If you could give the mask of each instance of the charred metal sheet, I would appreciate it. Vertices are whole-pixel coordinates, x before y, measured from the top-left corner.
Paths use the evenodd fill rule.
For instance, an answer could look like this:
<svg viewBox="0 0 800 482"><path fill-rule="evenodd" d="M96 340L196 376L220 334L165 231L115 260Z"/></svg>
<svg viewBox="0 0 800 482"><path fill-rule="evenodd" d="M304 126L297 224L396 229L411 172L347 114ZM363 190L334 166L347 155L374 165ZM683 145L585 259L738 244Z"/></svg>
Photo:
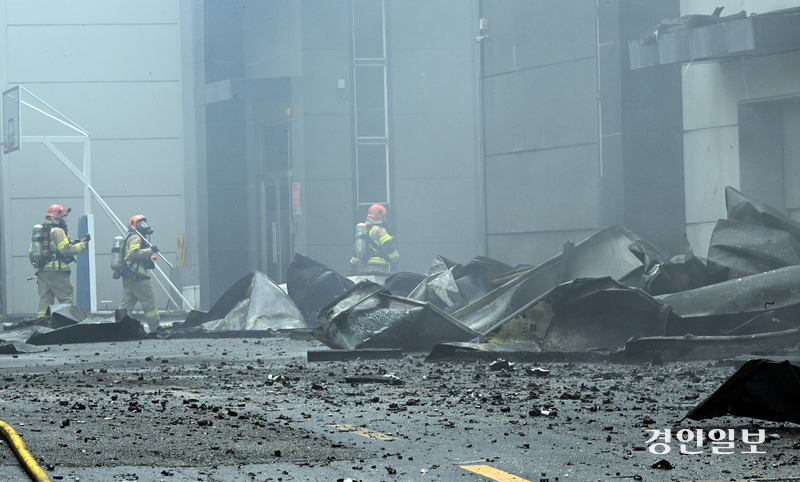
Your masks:
<svg viewBox="0 0 800 482"><path fill-rule="evenodd" d="M659 302L641 290L627 287L609 278L579 279L556 287L541 300L551 305L554 315L547 328L542 344L542 351L578 351L596 348L622 347L632 337L651 336L663 334L668 319L675 316Z"/></svg>
<svg viewBox="0 0 800 482"><path fill-rule="evenodd" d="M729 415L779 422L800 423L800 413L797 409L800 404L800 368L786 361L778 362L762 359L755 359L745 364L710 396L688 412L684 418L700 420Z"/></svg>
<svg viewBox="0 0 800 482"><path fill-rule="evenodd" d="M794 265L800 265L800 242L788 232L759 225L742 222L721 219L717 223L711 237L708 255L708 263L718 268L725 273L727 279L739 278L776 269Z"/></svg>
<svg viewBox="0 0 800 482"><path fill-rule="evenodd" d="M403 353L402 349L359 349L357 350L309 350L307 353L307 361L311 362L332 361L345 361L361 359L366 360L397 359L403 358Z"/></svg>
<svg viewBox="0 0 800 482"><path fill-rule="evenodd" d="M629 249L642 261L643 265L619 280L624 285L641 289L653 296L689 290L727 280L726 273L714 267L709 267L707 263L694 255L687 241L684 254L667 259L665 254L645 241L639 240L631 244Z"/></svg>
<svg viewBox="0 0 800 482"><path fill-rule="evenodd" d="M46 351L50 348L40 348L40 347L24 343L14 342L4 342L0 344L0 355L12 355L34 353Z"/></svg>
<svg viewBox="0 0 800 482"><path fill-rule="evenodd" d="M301 329L308 328L300 311L288 295L263 273L255 271L243 277L228 289L204 316L192 311L180 328L189 328L200 325L207 331L259 331Z"/></svg>
<svg viewBox="0 0 800 482"><path fill-rule="evenodd" d="M180 326L173 328L161 328L154 336L161 339L190 339L194 338L207 339L211 339L260 338L276 338L281 337L285 338L290 336L295 330L274 330L270 329L264 330L213 331L209 331L205 329L204 325L194 327L182 328Z"/></svg>
<svg viewBox="0 0 800 482"><path fill-rule="evenodd" d="M518 310L557 285L578 278L599 278L608 276L614 279L619 279L641 266L642 262L629 250L629 246L640 238L619 224L605 229L575 245L567 242L563 253L530 270L488 293L476 301L452 313L453 317L472 329L480 333L487 333L512 317Z"/></svg>
<svg viewBox="0 0 800 482"><path fill-rule="evenodd" d="M325 321L318 318L320 309L353 287L354 282L332 270L326 266L300 254L295 254L294 260L290 265L287 272L287 289L289 296L300 310L309 327L319 327Z"/></svg>
<svg viewBox="0 0 800 482"><path fill-rule="evenodd" d="M326 323L336 317L342 312L347 310L380 292L386 293L384 287L369 280L362 280L345 293L324 307L320 311L320 317L326 320Z"/></svg>
<svg viewBox="0 0 800 482"><path fill-rule="evenodd" d="M383 285L386 290L393 295L398 296L407 297L425 278L425 276L419 274L406 272L401 272L392 275L384 281Z"/></svg>
<svg viewBox="0 0 800 482"><path fill-rule="evenodd" d="M491 281L505 274L514 271L514 268L498 261L485 257L477 256L471 261L459 269L455 275L455 281L458 287L461 296L469 302L473 302L479 299L495 288Z"/></svg>
<svg viewBox="0 0 800 482"><path fill-rule="evenodd" d="M385 375L381 376L373 376L351 377L345 377L344 380L347 383L354 384L373 383L380 384L397 385L401 385L405 383L405 382L394 375Z"/></svg>
<svg viewBox="0 0 800 482"><path fill-rule="evenodd" d="M127 341L142 339L146 337L143 327L138 320L127 316L121 320L107 323L95 322L75 324L47 332L36 332L27 340L27 344L36 345L70 344L106 342Z"/></svg>
<svg viewBox="0 0 800 482"><path fill-rule="evenodd" d="M502 343L478 343L450 342L437 344L426 358L425 362L440 362L460 360L465 361L494 361L501 357L506 360L531 363L536 362L569 362L576 363L585 362L614 361L613 357L617 351L545 352L541 352L537 344L524 342ZM526 371L527 375L540 376L543 374L533 372L529 373Z"/></svg>
<svg viewBox="0 0 800 482"><path fill-rule="evenodd" d="M800 278L800 265L788 267L678 293L656 297L656 299L671 307L679 319L670 320L665 335L683 335L689 333L696 335L720 335L744 323L755 316L772 310L776 317L795 317L800 309L800 292L797 288L797 283Z"/></svg>
<svg viewBox="0 0 800 482"><path fill-rule="evenodd" d="M74 305L66 304L59 305L53 305L47 308L46 316L50 316L58 320L63 320L63 325L78 323L90 316L90 312L81 309Z"/></svg>
<svg viewBox="0 0 800 482"><path fill-rule="evenodd" d="M408 351L427 351L437 343L445 341L464 341L476 339L479 335L434 306L405 298L397 297L378 292L332 317L329 323L312 331L316 338L331 348L339 349L388 348L401 348Z"/></svg>
<svg viewBox="0 0 800 482"><path fill-rule="evenodd" d="M408 298L423 302L427 302L447 312L449 308L460 307L466 305L466 299L462 298L454 277L453 270L461 266L439 256L428 271L427 276L408 296Z"/></svg>
<svg viewBox="0 0 800 482"><path fill-rule="evenodd" d="M463 266L443 257L439 256L428 270L426 276L408 296L409 298L430 303L447 312L451 313L479 299L494 289L492 279L514 269L509 266L486 257L476 257L469 263Z"/></svg>
<svg viewBox="0 0 800 482"><path fill-rule="evenodd" d="M744 195L740 192L732 187L728 186L725 191L727 213L728 219L762 226L787 232L800 242L800 223L792 219L779 210L767 204Z"/></svg>
<svg viewBox="0 0 800 482"><path fill-rule="evenodd" d="M800 329L795 328L776 332L768 332L739 336L696 336L692 335L647 337L629 340L625 346L625 351L631 353L646 351L679 350L687 350L691 348L734 345L747 346L761 344L767 344L774 348L794 346L800 342Z"/></svg>
<svg viewBox="0 0 800 482"><path fill-rule="evenodd" d="M465 358L476 359L476 355L481 359L489 359L493 360L497 359L498 354L506 355L516 353L538 353L542 351L536 342L488 343L480 343L450 342L437 344L431 351L426 358L425 362L451 361Z"/></svg>

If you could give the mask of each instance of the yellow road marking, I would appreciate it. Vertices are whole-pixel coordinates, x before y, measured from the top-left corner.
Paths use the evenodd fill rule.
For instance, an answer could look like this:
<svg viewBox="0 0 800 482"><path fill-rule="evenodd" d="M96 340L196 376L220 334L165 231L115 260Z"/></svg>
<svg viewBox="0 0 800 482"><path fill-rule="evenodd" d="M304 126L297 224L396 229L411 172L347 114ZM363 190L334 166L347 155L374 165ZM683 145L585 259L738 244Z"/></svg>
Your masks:
<svg viewBox="0 0 800 482"><path fill-rule="evenodd" d="M486 465L466 465L460 467L462 468L476 473L492 479L498 482L529 482L529 481L508 473Z"/></svg>
<svg viewBox="0 0 800 482"><path fill-rule="evenodd" d="M386 441L395 439L395 437L389 435L374 431L361 427L357 427L352 425L346 424L340 425L328 425L339 430L353 433L369 438L378 440L382 440Z"/></svg>

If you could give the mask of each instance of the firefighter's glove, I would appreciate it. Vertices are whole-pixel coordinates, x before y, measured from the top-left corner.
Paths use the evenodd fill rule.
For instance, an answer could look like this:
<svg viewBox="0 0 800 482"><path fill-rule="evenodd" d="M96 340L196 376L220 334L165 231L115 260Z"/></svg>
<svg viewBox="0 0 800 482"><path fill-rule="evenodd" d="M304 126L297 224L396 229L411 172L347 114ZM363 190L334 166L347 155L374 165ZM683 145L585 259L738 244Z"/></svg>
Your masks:
<svg viewBox="0 0 800 482"><path fill-rule="evenodd" d="M357 266L353 264L351 264L349 269L348 273L351 274L355 273L357 269Z"/></svg>
<svg viewBox="0 0 800 482"><path fill-rule="evenodd" d="M88 243L91 239L91 238L90 234L87 233L82 240L82 242L84 242Z"/></svg>
<svg viewBox="0 0 800 482"><path fill-rule="evenodd" d="M153 245L151 245L150 248L152 250L153 254L155 254L159 252L159 248L157 246Z"/></svg>

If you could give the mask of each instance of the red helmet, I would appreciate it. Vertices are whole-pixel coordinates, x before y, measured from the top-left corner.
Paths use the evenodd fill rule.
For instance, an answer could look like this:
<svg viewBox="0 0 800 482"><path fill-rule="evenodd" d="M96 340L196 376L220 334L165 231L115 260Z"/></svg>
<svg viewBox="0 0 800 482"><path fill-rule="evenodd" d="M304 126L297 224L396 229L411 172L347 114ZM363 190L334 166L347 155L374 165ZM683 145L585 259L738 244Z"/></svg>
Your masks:
<svg viewBox="0 0 800 482"><path fill-rule="evenodd" d="M368 216L376 218L381 219L383 218L387 211L383 205L379 204L373 204L369 209Z"/></svg>
<svg viewBox="0 0 800 482"><path fill-rule="evenodd" d="M141 214L136 214L129 219L128 227L131 228L135 228L137 223L141 220L146 220L145 216Z"/></svg>
<svg viewBox="0 0 800 482"><path fill-rule="evenodd" d="M57 204L54 204L49 207L46 216L57 218L62 218L68 214L68 210L61 205Z"/></svg>

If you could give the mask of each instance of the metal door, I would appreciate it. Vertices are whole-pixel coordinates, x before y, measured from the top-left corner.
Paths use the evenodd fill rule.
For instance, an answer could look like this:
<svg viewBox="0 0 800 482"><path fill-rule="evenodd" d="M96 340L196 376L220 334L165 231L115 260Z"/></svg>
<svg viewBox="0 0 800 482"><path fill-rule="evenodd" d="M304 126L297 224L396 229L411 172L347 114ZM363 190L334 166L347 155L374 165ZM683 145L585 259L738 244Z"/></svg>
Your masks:
<svg viewBox="0 0 800 482"><path fill-rule="evenodd" d="M275 283L284 283L286 279L286 271L293 258L292 204L289 137L289 124L278 124L261 127L260 132L261 175L259 184L260 194L259 204L261 208L259 215L260 222L259 231L259 270L268 275Z"/></svg>

